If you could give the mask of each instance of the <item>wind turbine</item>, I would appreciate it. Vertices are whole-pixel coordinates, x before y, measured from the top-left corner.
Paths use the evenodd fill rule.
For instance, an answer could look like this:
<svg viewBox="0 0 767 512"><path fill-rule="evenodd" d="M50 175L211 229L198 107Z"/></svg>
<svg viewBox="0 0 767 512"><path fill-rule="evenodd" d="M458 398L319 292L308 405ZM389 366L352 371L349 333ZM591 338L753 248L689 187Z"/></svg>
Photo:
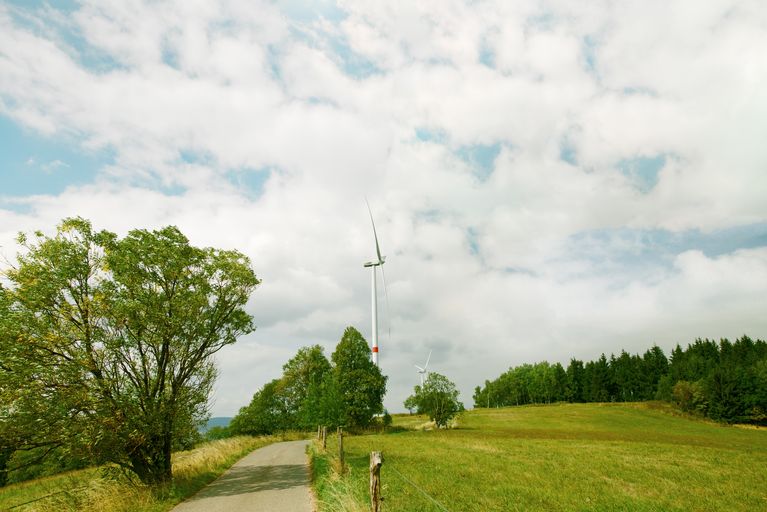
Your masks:
<svg viewBox="0 0 767 512"><path fill-rule="evenodd" d="M425 365L421 367L417 365L413 365L418 369L418 373L420 374L421 387L423 388L425 376L427 372L428 364L429 363L432 352L431 350L427 359Z"/></svg>
<svg viewBox="0 0 767 512"><path fill-rule="evenodd" d="M370 217L375 241L377 261L365 262L364 267L371 267L371 299L372 305L371 309L372 315L372 359L374 364L378 367L378 335L377 300L377 284L376 267L381 267L384 287L387 298L387 308L388 306L388 293L386 290L386 283L382 265L385 263L385 257L381 253L374 222L370 206L366 198L366 202Z"/></svg>

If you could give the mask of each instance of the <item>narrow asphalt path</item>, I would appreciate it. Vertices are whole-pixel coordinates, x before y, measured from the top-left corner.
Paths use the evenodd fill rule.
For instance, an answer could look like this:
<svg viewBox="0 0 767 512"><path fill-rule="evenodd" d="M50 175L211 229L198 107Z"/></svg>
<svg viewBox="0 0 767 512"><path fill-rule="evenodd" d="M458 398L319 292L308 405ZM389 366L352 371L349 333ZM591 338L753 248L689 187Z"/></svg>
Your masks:
<svg viewBox="0 0 767 512"><path fill-rule="evenodd" d="M255 450L233 465L226 473L204 488L191 498L175 507L172 512L312 512L311 497L306 451L306 447L309 441L291 441L277 443Z"/></svg>

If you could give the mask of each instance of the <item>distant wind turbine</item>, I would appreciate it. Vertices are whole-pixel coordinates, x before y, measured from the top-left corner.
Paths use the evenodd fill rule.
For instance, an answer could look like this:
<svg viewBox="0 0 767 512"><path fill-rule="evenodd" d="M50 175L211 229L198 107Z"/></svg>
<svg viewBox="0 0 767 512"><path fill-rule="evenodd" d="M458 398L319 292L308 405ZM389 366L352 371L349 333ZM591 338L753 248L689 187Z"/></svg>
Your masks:
<svg viewBox="0 0 767 512"><path fill-rule="evenodd" d="M385 275L383 269L383 265L385 261L385 257L381 253L371 209L369 204L366 198L366 202L372 226L375 242L377 261L366 262L363 267L370 267L372 271L371 274L371 299L372 305L371 309L372 315L372 359L375 365L378 366L378 355L379 351L378 342L378 325L377 302L377 284L376 267L381 267L382 275L388 310L388 292L386 289L386 284Z"/></svg>
<svg viewBox="0 0 767 512"><path fill-rule="evenodd" d="M419 365L413 365L418 369L418 373L421 375L420 376L421 387L423 387L425 378L432 351L430 351L425 364L423 367L417 366Z"/></svg>

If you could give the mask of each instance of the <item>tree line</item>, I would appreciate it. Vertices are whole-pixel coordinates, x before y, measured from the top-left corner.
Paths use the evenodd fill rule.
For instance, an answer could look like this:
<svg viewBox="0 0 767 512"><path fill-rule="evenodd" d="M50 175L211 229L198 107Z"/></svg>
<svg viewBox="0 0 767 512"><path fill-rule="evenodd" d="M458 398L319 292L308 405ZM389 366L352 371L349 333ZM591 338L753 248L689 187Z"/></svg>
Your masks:
<svg viewBox="0 0 767 512"><path fill-rule="evenodd" d="M355 328L347 327L329 361L320 345L301 348L283 367L283 376L266 384L254 394L250 403L242 408L227 427L216 429L213 433L214 437L233 435L260 435L289 430L311 430L320 425L357 429L369 427L378 415L384 412L383 405L387 379L372 361L370 349L367 342Z"/></svg>
<svg viewBox="0 0 767 512"><path fill-rule="evenodd" d="M608 358L603 354L596 360L586 362L573 358L566 369L559 363L543 362L512 367L495 379L475 388L474 407L491 407L558 402L612 402L664 400L676 403L683 409L725 422L767 423L767 343L744 336L734 342L724 339L718 342L706 339L698 339L684 348L677 344L668 358L658 346L648 349L642 356L621 351L619 356L612 355Z"/></svg>

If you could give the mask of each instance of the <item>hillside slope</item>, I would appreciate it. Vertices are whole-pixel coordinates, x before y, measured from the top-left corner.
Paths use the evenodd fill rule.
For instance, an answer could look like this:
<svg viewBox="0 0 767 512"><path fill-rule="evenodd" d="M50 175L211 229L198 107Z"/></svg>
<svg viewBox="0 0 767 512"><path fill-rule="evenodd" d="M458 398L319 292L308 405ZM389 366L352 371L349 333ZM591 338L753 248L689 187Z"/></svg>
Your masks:
<svg viewBox="0 0 767 512"><path fill-rule="evenodd" d="M676 416L658 404L566 404L469 411L463 415L456 430L440 431L409 431L380 435L356 436L345 439L346 456L352 465L349 482L358 501L365 503L367 482L366 457L372 449L384 451L385 462L382 471L387 509L402 511L442 510L427 495L449 511L576 510L686 511L691 510L767 510L767 430L742 429ZM333 482L318 474L318 486L327 502ZM426 420L407 416L395 418L395 423L413 425ZM328 444L328 453L336 454L335 435Z"/></svg>

